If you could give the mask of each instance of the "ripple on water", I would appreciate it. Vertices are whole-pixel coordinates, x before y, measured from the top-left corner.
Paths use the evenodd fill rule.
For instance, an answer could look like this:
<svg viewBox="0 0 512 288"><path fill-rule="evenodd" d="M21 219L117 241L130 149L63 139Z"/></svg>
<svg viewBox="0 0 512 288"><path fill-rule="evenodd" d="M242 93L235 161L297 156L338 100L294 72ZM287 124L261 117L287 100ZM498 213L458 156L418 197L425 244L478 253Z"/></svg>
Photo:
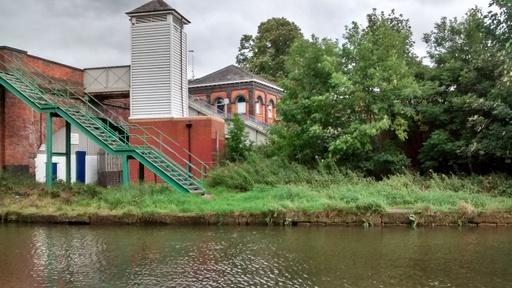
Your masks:
<svg viewBox="0 0 512 288"><path fill-rule="evenodd" d="M238 228L201 227L193 228L159 227L88 227L0 225L0 288L19 287L384 287L507 287L512 281L512 251L509 244L512 240L512 229L495 230L445 229L411 231L407 229L368 230L342 228L294 229L250 227Z"/></svg>

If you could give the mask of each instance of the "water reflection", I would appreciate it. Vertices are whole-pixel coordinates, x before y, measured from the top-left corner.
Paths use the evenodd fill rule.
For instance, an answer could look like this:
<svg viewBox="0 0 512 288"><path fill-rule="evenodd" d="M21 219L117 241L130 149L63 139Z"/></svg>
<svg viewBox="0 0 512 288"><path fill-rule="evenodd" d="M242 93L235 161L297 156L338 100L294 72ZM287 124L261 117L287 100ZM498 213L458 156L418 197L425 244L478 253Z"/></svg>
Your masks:
<svg viewBox="0 0 512 288"><path fill-rule="evenodd" d="M312 228L298 229L247 227L207 227L187 228L165 227L89 227L0 225L0 287L507 287L512 281L512 252L509 244L512 239L512 230L502 229L442 229L430 230L386 229Z"/></svg>

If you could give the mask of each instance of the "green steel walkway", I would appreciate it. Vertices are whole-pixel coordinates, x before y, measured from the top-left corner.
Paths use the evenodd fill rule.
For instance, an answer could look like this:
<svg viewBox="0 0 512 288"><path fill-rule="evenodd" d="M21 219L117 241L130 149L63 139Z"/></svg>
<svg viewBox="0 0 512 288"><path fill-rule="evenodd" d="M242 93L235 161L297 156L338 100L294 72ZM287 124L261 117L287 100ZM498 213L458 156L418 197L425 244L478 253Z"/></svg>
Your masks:
<svg viewBox="0 0 512 288"><path fill-rule="evenodd" d="M208 166L192 155L168 136L153 128L129 124L89 95L52 79L32 67L26 67L27 63L22 63L16 59L4 59L0 64L3 68L0 72L0 84L7 90L33 109L46 115L46 135L53 135L52 117L60 117L66 120L66 182L70 184L71 125L76 127L100 147L112 155L121 156L123 181L126 186L129 182L129 159L137 159L140 164L149 169L177 191L196 193L204 193L203 180ZM52 188L52 161L47 161L46 168L46 181L48 188ZM46 137L46 149L47 159L52 159L53 153L52 137ZM194 159L199 167L193 166L186 158Z"/></svg>

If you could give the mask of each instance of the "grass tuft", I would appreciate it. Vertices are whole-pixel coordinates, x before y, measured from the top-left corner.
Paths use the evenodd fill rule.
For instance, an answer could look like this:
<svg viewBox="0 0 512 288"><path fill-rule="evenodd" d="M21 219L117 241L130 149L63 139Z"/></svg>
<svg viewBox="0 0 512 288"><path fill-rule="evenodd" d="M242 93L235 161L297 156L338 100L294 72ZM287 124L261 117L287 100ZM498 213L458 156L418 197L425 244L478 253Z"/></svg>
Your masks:
<svg viewBox="0 0 512 288"><path fill-rule="evenodd" d="M104 188L88 185L73 185L69 187L59 182L53 191L46 192L43 185L35 182L31 176L6 173L0 175L0 210L17 212L82 214L101 213L121 214L128 213L143 215L164 214L216 214L221 215L238 212L255 213L268 213L288 211L305 212L314 212L340 210L358 213L378 213L395 209L405 209L426 214L431 214L440 211L451 211L465 218L482 211L512 211L512 180L504 175L474 176L467 177L436 175L425 177L409 173L390 176L379 181L352 173L331 168L314 170L278 159L263 159L251 157L246 163L228 164L212 171L207 181L209 197L203 198L174 191L165 185L144 185L125 188Z"/></svg>

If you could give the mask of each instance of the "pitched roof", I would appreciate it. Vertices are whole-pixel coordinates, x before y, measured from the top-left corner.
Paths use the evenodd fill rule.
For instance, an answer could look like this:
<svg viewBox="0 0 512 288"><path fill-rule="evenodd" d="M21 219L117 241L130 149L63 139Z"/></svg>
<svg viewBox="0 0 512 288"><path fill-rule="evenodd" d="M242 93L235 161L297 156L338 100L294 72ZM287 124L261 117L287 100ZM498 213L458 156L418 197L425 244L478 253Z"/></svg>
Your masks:
<svg viewBox="0 0 512 288"><path fill-rule="evenodd" d="M207 75L201 78L196 79L189 82L189 86L205 86L238 82L255 81L279 90L283 90L274 83L262 77L245 70L242 68L235 65L231 65L214 72Z"/></svg>
<svg viewBox="0 0 512 288"><path fill-rule="evenodd" d="M173 8L163 0L153 0L133 10L126 13L127 15L132 16L138 14L148 13L161 12L165 12L167 11L179 16L185 23L186 24L190 24L190 21L181 14L175 9Z"/></svg>
<svg viewBox="0 0 512 288"><path fill-rule="evenodd" d="M170 11L174 10L173 8L164 1L162 0L153 0L131 11L126 13L126 14L130 15L131 14L146 13L155 12L166 11Z"/></svg>

